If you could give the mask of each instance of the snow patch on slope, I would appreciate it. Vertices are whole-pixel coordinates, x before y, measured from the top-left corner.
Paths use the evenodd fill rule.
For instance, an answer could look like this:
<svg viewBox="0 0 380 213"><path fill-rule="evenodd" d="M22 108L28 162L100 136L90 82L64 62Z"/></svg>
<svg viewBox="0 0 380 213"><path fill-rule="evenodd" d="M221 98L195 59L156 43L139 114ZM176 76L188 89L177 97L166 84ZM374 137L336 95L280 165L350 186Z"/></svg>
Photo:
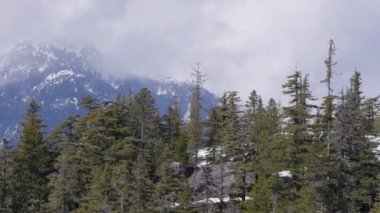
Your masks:
<svg viewBox="0 0 380 213"><path fill-rule="evenodd" d="M207 199L209 200L205 199L193 202L193 204L199 204L216 203L220 203L220 198L211 197L211 198ZM226 197L222 198L223 202L229 202L231 200L238 201L242 201L242 200L239 196L239 198L232 199L229 197ZM247 197L246 195L245 200L252 200L252 198L248 196Z"/></svg>
<svg viewBox="0 0 380 213"><path fill-rule="evenodd" d="M367 138L368 138L370 142L377 143L377 145L373 150L373 151L377 156L378 160L380 160L380 136L378 136L368 135Z"/></svg>
<svg viewBox="0 0 380 213"><path fill-rule="evenodd" d="M50 105L55 109L60 109L65 106L69 105L73 105L77 107L75 108L78 108L78 103L79 103L77 98L75 97L71 98L59 98L55 99L54 103Z"/></svg>
<svg viewBox="0 0 380 213"><path fill-rule="evenodd" d="M293 177L292 173L288 170L283 170L285 171L278 172L278 176L280 177L284 177L291 178Z"/></svg>
<svg viewBox="0 0 380 213"><path fill-rule="evenodd" d="M43 81L38 85L32 88L32 91L36 90L40 90L46 87L47 86L51 86L56 85L61 83L65 80L75 78L83 78L86 76L82 74L76 74L74 71L70 70L62 70L56 73L52 73L45 77L44 81Z"/></svg>

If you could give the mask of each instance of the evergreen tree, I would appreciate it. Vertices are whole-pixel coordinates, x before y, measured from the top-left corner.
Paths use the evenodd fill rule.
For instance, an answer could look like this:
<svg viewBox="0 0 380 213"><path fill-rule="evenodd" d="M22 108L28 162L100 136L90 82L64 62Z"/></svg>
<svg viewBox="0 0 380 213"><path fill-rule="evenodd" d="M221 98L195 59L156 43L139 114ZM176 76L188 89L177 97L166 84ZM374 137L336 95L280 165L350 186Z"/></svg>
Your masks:
<svg viewBox="0 0 380 213"><path fill-rule="evenodd" d="M53 163L54 161L52 153L52 149L44 138L44 133L43 129L44 125L42 120L39 115L40 105L33 99L29 104L26 114L22 123L22 127L19 144L14 154L14 157L12 165L14 170L13 173L15 181L13 184L14 194L12 208L14 212L41 212L43 204L47 202L49 191L48 183L49 179L48 176L54 171Z"/></svg>
<svg viewBox="0 0 380 213"><path fill-rule="evenodd" d="M195 167L198 163L198 150L200 147L203 135L202 123L201 118L201 108L202 110L201 97L202 87L206 79L206 75L201 72L200 64L198 62L194 67L192 67L193 71L192 75L193 79L192 81L193 85L193 89L191 97L190 119L189 128L189 151L193 157L192 162Z"/></svg>
<svg viewBox="0 0 380 213"><path fill-rule="evenodd" d="M159 179L158 183L155 184L155 203L156 201L158 206L157 210L160 212L168 212L176 206L179 190L181 186L181 179L180 175L176 174L174 170L171 166L170 163L170 159L168 159L168 160L161 164L158 170L159 175Z"/></svg>
<svg viewBox="0 0 380 213"><path fill-rule="evenodd" d="M11 208L10 208L12 200L12 191L11 187L12 175L12 170L11 166L12 160L12 151L10 146L10 142L6 139L4 138L1 143L0 154L0 212L11 212ZM12 181L16 181L18 180L14 180Z"/></svg>
<svg viewBox="0 0 380 213"><path fill-rule="evenodd" d="M158 118L154 100L150 92L147 88L144 88L134 97L129 109L130 111L130 122L128 126L132 131L132 136L140 140L140 142L138 145L138 152L143 154L150 178L152 181L155 177L156 173L155 169L157 160L160 157L155 154L156 147L158 144L158 140L159 138L157 134L158 128L159 119Z"/></svg>
<svg viewBox="0 0 380 213"><path fill-rule="evenodd" d="M327 138L326 137L327 145L327 153L329 156L330 152L330 137L333 120L333 116L334 106L333 104L334 100L334 95L332 94L333 90L331 84L332 86L333 70L333 66L337 64L338 63L333 61L333 57L335 54L336 48L333 40L330 40L329 45L328 57L325 61L326 68L326 75L325 79L321 81L321 82L326 84L327 88L327 96L324 97L323 105L322 103L324 113L323 116L323 125L326 132L325 134Z"/></svg>
<svg viewBox="0 0 380 213"><path fill-rule="evenodd" d="M238 179L244 174L243 169L238 162L242 162L244 154L243 143L240 142L240 138L239 134L240 130L239 109L238 104L240 100L235 90L230 92L226 92L220 99L220 126L221 124L220 133L220 147L217 153L216 161L220 168L220 172L219 177L220 181L219 186L219 192L218 192L220 201L219 206L219 211L222 212L227 206L223 201L227 196L225 183L225 177L230 174L226 174L227 166L228 166L227 161L232 158L235 161L231 168ZM237 196L241 196L240 190L237 190L233 193Z"/></svg>
<svg viewBox="0 0 380 213"><path fill-rule="evenodd" d="M175 147L175 151L174 160L181 163L188 163L190 158L188 152L187 143L188 145L188 136L187 132L181 130L179 140L176 142Z"/></svg>
<svg viewBox="0 0 380 213"><path fill-rule="evenodd" d="M292 177L287 185L292 186L285 190L289 191L288 198L291 198L294 204L292 208L302 212L306 209L313 209L314 207L312 201L314 200L309 198L312 194L312 190L310 190L312 182L308 179L311 175L308 166L310 159L310 145L312 141L312 135L309 133L311 129L311 125L310 121L312 117L311 113L311 109L316 107L310 103L315 99L310 93L308 79L308 75L302 76L300 71L296 70L294 74L288 77L288 82L283 85L284 90L283 93L291 96L290 106L283 108L288 121L287 126L287 132L290 136L288 145L291 150L290 153L290 161L287 167L292 172ZM308 194L302 194L308 192Z"/></svg>
<svg viewBox="0 0 380 213"><path fill-rule="evenodd" d="M163 122L162 126L164 126L160 130L161 137L163 138L166 147L165 152L169 153L174 154L175 152L176 145L180 139L180 132L182 124L182 120L180 112L180 108L176 97L175 96L168 108L168 113L162 117ZM179 153L182 154L184 153Z"/></svg>
<svg viewBox="0 0 380 213"><path fill-rule="evenodd" d="M80 101L79 105L85 108L89 111L100 107L100 105L99 100L94 99L92 96L89 95L85 97Z"/></svg>
<svg viewBox="0 0 380 213"><path fill-rule="evenodd" d="M267 130L267 135L263 138L267 138L275 135L280 133L281 131L281 111L280 113L281 108L279 104L272 98L271 98L268 103L265 111L267 113L263 116L265 116L265 121L266 121L264 126L265 126Z"/></svg>
<svg viewBox="0 0 380 213"><path fill-rule="evenodd" d="M220 140L221 125L221 121L220 114L219 110L220 110L218 106L215 106L209 110L209 114L208 119L206 122L207 132L206 130L207 143L207 147L210 149L208 157L207 155L207 160L212 163L216 163L216 158L218 146L220 149L221 138Z"/></svg>
<svg viewBox="0 0 380 213"><path fill-rule="evenodd" d="M255 154L257 155L259 151L259 147L260 141L259 137L260 127L261 123L260 122L263 110L263 106L261 98L254 89L250 95L248 100L246 104L247 109L246 114L247 119L248 123L249 135L249 140L254 142L256 147L255 148Z"/></svg>
<svg viewBox="0 0 380 213"><path fill-rule="evenodd" d="M175 209L182 213L194 212L196 211L192 211L192 194L191 189L187 180L184 180L181 185L181 189L179 193L178 200L180 206Z"/></svg>
<svg viewBox="0 0 380 213"><path fill-rule="evenodd" d="M139 213L146 212L150 212L154 208L153 203L153 184L151 180L147 171L147 163L144 156L140 153L135 164L132 171L134 187L132 193L130 194L130 198L132 201L130 209L133 212Z"/></svg>
<svg viewBox="0 0 380 213"><path fill-rule="evenodd" d="M77 139L78 141L78 136L75 131L75 125L78 119L76 116L69 116L64 123L55 130L50 137L50 141L55 141L55 144L60 147L60 154L57 159L55 166L58 174L51 175L49 186L53 187L49 197L49 203L48 205L51 211L66 213L74 210L78 208L80 204L80 200L86 191L84 187L87 185L82 182L82 174L87 175L90 171L90 169L81 163L83 160L79 153Z"/></svg>
<svg viewBox="0 0 380 213"><path fill-rule="evenodd" d="M315 106L309 103L315 99L311 94L309 88L308 79L308 75L303 77L300 71L296 70L294 74L288 77L288 82L282 86L285 90L284 89L283 93L291 96L290 106L284 108L284 112L288 119L287 130L292 136L292 139L296 147L294 148L299 149L301 145L306 144L310 141L310 136L308 133L308 129L310 126L310 120L312 117L310 113ZM294 159L296 163L300 159ZM296 156L299 151L296 150Z"/></svg>
<svg viewBox="0 0 380 213"><path fill-rule="evenodd" d="M215 189L218 185L216 182L216 181L212 176L212 167L205 165L207 166L202 166L201 168L204 181L200 186L203 190L203 192L206 202L204 206L203 207L203 211L207 213L209 212L213 212L213 208L211 200L210 201L211 196L217 192Z"/></svg>
<svg viewBox="0 0 380 213"><path fill-rule="evenodd" d="M144 88L134 97L130 107L132 123L137 126L132 127L134 130L133 134L136 138L140 138L143 142L147 142L144 140L148 140L154 136L155 132L155 128L154 121L156 113L156 109L154 103L154 99L151 94L151 92L146 88Z"/></svg>
<svg viewBox="0 0 380 213"><path fill-rule="evenodd" d="M363 116L363 126L364 130L367 135L376 135L377 133L375 127L376 116L378 112L379 108L380 104L379 106L378 100L380 96L378 96L378 97L366 99L363 103L362 106Z"/></svg>
<svg viewBox="0 0 380 213"><path fill-rule="evenodd" d="M334 129L334 137L333 144L337 153L338 169L336 175L337 191L339 199L336 206L337 210L345 212L368 212L372 206L377 193L379 183L377 177L380 171L378 166L378 162L372 151L371 144L365 136L365 132L362 125L363 117L361 110L362 93L360 88L361 82L360 73L356 71L351 79L351 85L349 90L342 96L340 105L338 106L336 115L337 119L336 127Z"/></svg>

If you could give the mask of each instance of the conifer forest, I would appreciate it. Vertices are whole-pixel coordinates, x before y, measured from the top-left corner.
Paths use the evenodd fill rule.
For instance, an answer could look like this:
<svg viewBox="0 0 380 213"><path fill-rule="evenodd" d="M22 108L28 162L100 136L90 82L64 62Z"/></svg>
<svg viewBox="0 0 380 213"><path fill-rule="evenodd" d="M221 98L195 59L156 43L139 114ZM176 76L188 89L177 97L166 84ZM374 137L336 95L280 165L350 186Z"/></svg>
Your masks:
<svg viewBox="0 0 380 213"><path fill-rule="evenodd" d="M202 95L207 76L198 63L192 67L190 78L191 82L190 112L188 117L181 116L180 104L174 96L165 113L159 112L150 90L145 88L136 92L124 91L112 100L99 100L91 96L84 97L79 103L85 114L68 114L64 122L48 131L41 112L41 103L37 100L31 100L20 124L20 128L16 138L2 138L0 153L0 212L5 212L109 213L113 212L128 213L173 213L177 212L264 213L329 213L380 212L380 153L377 147L380 135L379 104L378 97L368 97L363 93L361 71L353 68L350 79L341 90L332 90L335 80L336 49L332 39L323 49L326 53L325 73L319 80L324 92L323 98L314 96L309 83L309 76L306 71L288 70L288 79L283 79L282 92L287 101L282 103L270 97L262 97L253 87L249 97L240 97L238 91L227 91L218 98L218 103L210 108L204 108Z"/></svg>

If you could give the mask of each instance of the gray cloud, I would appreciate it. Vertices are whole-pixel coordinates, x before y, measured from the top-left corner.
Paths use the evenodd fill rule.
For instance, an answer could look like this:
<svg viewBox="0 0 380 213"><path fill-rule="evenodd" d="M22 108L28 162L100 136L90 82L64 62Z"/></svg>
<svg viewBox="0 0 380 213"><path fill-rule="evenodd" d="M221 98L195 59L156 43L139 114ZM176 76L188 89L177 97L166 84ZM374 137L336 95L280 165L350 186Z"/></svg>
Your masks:
<svg viewBox="0 0 380 213"><path fill-rule="evenodd" d="M283 1L229 0L153 0L116 0L108 1L78 0L56 1L42 0L26 1L4 0L0 2L0 49L4 51L21 40L29 40L55 43L63 45L93 45L98 49L103 57L107 74L119 76L131 75L141 75L155 78L172 77L179 80L187 80L190 76L190 65L201 61L204 70L210 78L205 87L219 94L226 90L238 90L244 100L253 88L266 97L281 98L281 86L286 80L286 76L292 73L296 65L305 73L310 73L312 87L318 96L322 95L325 89L319 82L323 77L325 68L323 62L327 54L328 40L333 37L338 48L336 59L338 63L336 70L335 89L340 91L356 66L362 72L365 92L372 97L380 93L378 84L379 72L377 70L380 53L380 2L375 0L364 1L292 0Z"/></svg>

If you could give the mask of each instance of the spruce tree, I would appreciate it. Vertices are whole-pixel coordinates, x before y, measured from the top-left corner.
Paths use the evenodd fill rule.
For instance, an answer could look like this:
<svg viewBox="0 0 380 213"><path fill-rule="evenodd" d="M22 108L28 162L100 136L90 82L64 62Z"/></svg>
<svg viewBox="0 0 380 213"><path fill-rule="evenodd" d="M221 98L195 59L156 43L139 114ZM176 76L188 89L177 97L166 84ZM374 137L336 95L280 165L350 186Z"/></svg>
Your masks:
<svg viewBox="0 0 380 213"><path fill-rule="evenodd" d="M148 172L147 171L147 162L141 152L136 160L136 161L132 171L133 179L133 191L131 191L130 199L132 200L130 210L132 212L141 213L146 212L150 212L154 209L153 202L153 194L154 190L152 181Z"/></svg>
<svg viewBox="0 0 380 213"><path fill-rule="evenodd" d="M283 93L291 96L289 107L284 107L285 116L288 120L286 129L290 140L288 145L291 149L290 154L290 161L286 168L291 171L292 177L287 185L292 187L285 189L290 193L286 195L294 205L291 206L292 209L298 209L298 211L303 211L307 208L314 209L313 199L309 197L314 194L311 189L312 187L309 179L312 175L308 169L310 158L310 145L312 142L312 134L310 134L311 126L311 110L315 107L312 103L315 99L311 94L309 88L308 75L303 76L300 71L296 70L294 74L288 77L288 82L283 85L284 90Z"/></svg>
<svg viewBox="0 0 380 213"><path fill-rule="evenodd" d="M165 114L162 118L163 121L161 125L162 127L160 130L161 137L164 141L166 149L164 151L172 154L175 154L175 149L176 145L180 139L181 128L182 124L182 120L180 112L180 108L176 97L175 96L168 107L168 111L166 116ZM182 154L184 153L179 153Z"/></svg>
<svg viewBox="0 0 380 213"><path fill-rule="evenodd" d="M157 210L160 212L168 212L175 207L178 202L178 196L179 190L181 186L181 175L175 172L175 170L171 166L170 158L165 161L165 162L160 165L158 169L159 181L155 185L155 201L158 206Z"/></svg>
<svg viewBox="0 0 380 213"><path fill-rule="evenodd" d="M209 110L209 113L207 121L205 122L206 128L206 135L207 141L206 145L209 149L209 155L207 156L207 160L212 163L216 162L217 149L220 148L221 138L220 140L221 126L221 119L219 110L220 110L218 106L215 106Z"/></svg>
<svg viewBox="0 0 380 213"><path fill-rule="evenodd" d="M204 84L206 79L206 75L201 72L200 64L198 63L192 67L193 71L192 76L193 90L191 96L190 118L189 129L189 144L188 148L191 155L193 157L192 162L195 167L198 163L198 150L200 147L203 135L203 130L202 126L201 113L202 106L201 101L201 96L203 84Z"/></svg>
<svg viewBox="0 0 380 213"><path fill-rule="evenodd" d="M327 146L327 153L329 156L330 152L330 142L331 138L330 137L333 121L333 117L334 105L333 106L334 98L332 86L333 70L333 66L337 64L337 63L333 61L333 57L335 54L336 48L333 40L330 40L329 45L328 56L326 60L325 59L326 71L326 75L325 79L321 81L321 82L326 84L327 90L327 96L324 97L324 100L322 105L324 114L323 115L323 124L325 131Z"/></svg>
<svg viewBox="0 0 380 213"><path fill-rule="evenodd" d="M217 153L217 162L220 168L219 180L220 178L219 189L219 193L218 191L220 201L219 206L219 211L223 212L228 205L222 201L229 195L226 192L226 188L224 183L227 176L228 175L226 171L227 169L229 159L233 159L232 168L231 168L238 180L244 173L244 169L239 162L243 161L243 147L240 141L239 130L240 132L240 124L239 113L240 113L238 104L240 100L236 91L231 91L225 93L220 99L220 118L221 124L220 133L220 141L221 139L220 147ZM236 196L241 196L241 190L232 190Z"/></svg>
<svg viewBox="0 0 380 213"><path fill-rule="evenodd" d="M376 135L377 133L375 127L376 117L378 113L380 104L379 104L378 100L380 96L373 98L369 98L364 101L362 105L363 116L363 128L367 135Z"/></svg>
<svg viewBox="0 0 380 213"><path fill-rule="evenodd" d="M66 213L74 210L78 208L80 204L80 200L86 191L83 187L85 186L81 180L81 172L89 172L88 168L84 167L84 165L80 163L82 161L81 156L78 156L78 143L77 145L78 136L75 131L75 125L79 118L75 116L69 116L64 123L54 130L51 136L49 137L51 141L54 141L57 146L59 146L60 153L57 160L55 167L58 173L51 175L49 185L53 188L49 196L49 201L48 206L51 211Z"/></svg>
<svg viewBox="0 0 380 213"><path fill-rule="evenodd" d="M191 211L193 210L192 205L192 194L191 189L189 185L188 180L184 180L181 185L181 186L178 198L178 202L180 205L175 209L179 212L184 213L193 212L197 212L195 211Z"/></svg>
<svg viewBox="0 0 380 213"><path fill-rule="evenodd" d="M181 130L179 140L176 142L175 147L174 160L181 163L189 163L190 157L189 155L187 146L188 142L188 132L184 130Z"/></svg>
<svg viewBox="0 0 380 213"><path fill-rule="evenodd" d="M47 203L49 191L48 183L50 174L54 171L52 149L44 138L44 124L39 114L40 106L34 99L29 104L25 117L21 124L22 126L19 144L14 154L14 157L12 165L14 170L13 173L15 181L13 184L14 194L12 208L14 212L41 212L43 204Z"/></svg>
<svg viewBox="0 0 380 213"><path fill-rule="evenodd" d="M355 71L350 83L350 88L342 95L341 100L336 113L337 122L334 128L333 146L336 153L337 169L334 176L336 184L336 191L338 199L335 208L336 211L349 212L369 212L377 195L379 183L377 178L380 171L378 165L378 161L373 154L371 144L366 137L366 132L362 125L363 117L361 109L362 98L360 73Z"/></svg>
<svg viewBox="0 0 380 213"><path fill-rule="evenodd" d="M1 142L0 155L0 212L11 212L12 192L11 186L12 176L12 169L11 165L12 159L12 151L11 149L9 140L8 140L4 138ZM16 181L18 180L14 180L12 181Z"/></svg>

